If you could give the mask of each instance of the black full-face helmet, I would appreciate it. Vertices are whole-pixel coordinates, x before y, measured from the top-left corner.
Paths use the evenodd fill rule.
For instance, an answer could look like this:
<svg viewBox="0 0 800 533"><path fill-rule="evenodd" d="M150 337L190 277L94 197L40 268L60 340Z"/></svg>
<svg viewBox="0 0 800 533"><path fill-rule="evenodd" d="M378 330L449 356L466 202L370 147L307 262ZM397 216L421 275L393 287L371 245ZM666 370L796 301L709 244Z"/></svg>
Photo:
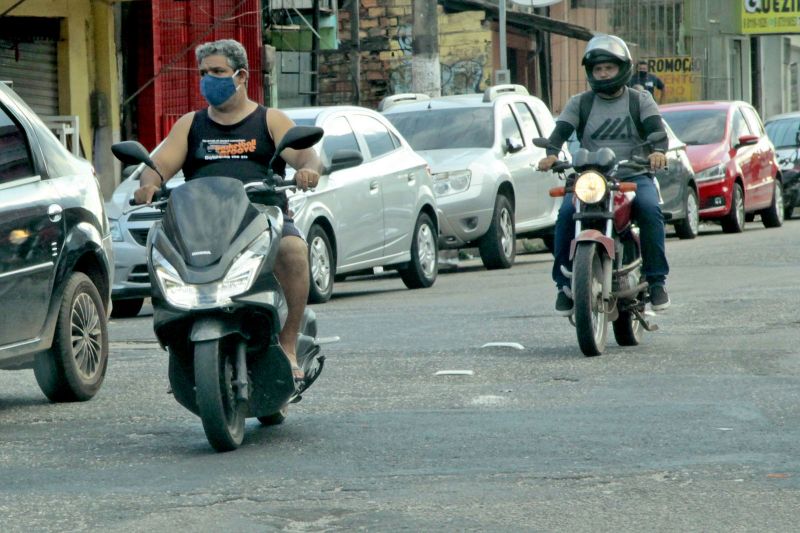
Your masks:
<svg viewBox="0 0 800 533"><path fill-rule="evenodd" d="M626 44L621 38L611 35L597 35L588 42L582 59L582 64L585 69L588 81L593 91L606 94L613 94L630 81L633 69L632 57ZM611 79L601 80L595 79L593 75L593 68L597 63L610 62L619 65L619 73Z"/></svg>

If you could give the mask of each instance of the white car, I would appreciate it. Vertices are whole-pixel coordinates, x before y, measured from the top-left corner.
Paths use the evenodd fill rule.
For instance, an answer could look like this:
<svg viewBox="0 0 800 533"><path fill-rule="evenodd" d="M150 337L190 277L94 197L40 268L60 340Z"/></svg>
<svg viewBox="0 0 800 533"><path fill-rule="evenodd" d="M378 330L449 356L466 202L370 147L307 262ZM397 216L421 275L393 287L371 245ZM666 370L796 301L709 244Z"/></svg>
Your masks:
<svg viewBox="0 0 800 533"><path fill-rule="evenodd" d="M331 297L335 277L367 271L380 267L398 270L405 285L410 288L430 287L436 280L438 269L438 233L439 221L431 176L425 160L414 152L393 126L381 115L369 109L353 106L337 106L287 109L283 110L299 125L318 125L326 131L323 140L314 147L326 169L314 191L292 193L288 202L296 224L308 240L311 283L309 301L313 303L325 302ZM132 213L125 213L129 200L139 185L138 177L143 168L137 168L117 189L107 206L114 240L115 272L112 294L114 301L114 317L135 316L150 293L144 246L149 228L162 214L156 209L143 208ZM177 175L169 184L174 187L183 181Z"/></svg>
<svg viewBox="0 0 800 533"><path fill-rule="evenodd" d="M551 249L553 232L561 199L548 196L549 189L560 184L555 173L536 171L536 163L545 156L545 150L532 145L533 138L549 136L555 125L552 115L542 101L528 94L528 90L519 85L500 85L487 88L484 93L431 98L418 94L401 94L384 98L379 108L415 149L431 166L438 205L442 212L440 245L444 248L460 248L478 246L483 264L490 269L512 267L515 257L515 242L517 237L541 237Z"/></svg>

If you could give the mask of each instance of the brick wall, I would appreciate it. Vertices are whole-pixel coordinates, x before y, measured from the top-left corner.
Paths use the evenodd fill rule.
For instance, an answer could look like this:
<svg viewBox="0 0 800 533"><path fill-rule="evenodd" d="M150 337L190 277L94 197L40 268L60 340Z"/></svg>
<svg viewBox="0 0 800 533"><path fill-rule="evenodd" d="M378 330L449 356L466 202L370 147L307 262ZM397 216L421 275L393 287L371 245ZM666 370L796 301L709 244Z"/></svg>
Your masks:
<svg viewBox="0 0 800 533"><path fill-rule="evenodd" d="M411 68L413 29L412 0L361 0L359 37L360 41L360 73L357 86L352 72L350 22L350 11L339 10L340 50L323 52L320 59L320 105L357 104L374 109L381 99L388 95L412 91ZM492 32L485 20L484 11L471 11L449 14L445 14L439 7L439 51L442 70L442 94L459 94L482 91L490 82L492 68Z"/></svg>

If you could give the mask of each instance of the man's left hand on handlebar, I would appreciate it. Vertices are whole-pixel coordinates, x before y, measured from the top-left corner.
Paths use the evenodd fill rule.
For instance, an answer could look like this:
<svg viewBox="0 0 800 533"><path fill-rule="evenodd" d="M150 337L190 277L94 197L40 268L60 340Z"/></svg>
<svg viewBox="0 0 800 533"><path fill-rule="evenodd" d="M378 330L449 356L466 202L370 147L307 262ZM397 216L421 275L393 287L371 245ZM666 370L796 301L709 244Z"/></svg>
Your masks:
<svg viewBox="0 0 800 533"><path fill-rule="evenodd" d="M295 174L294 178L298 188L304 191L316 187L319 181L319 173L313 169L305 168L300 168Z"/></svg>
<svg viewBox="0 0 800 533"><path fill-rule="evenodd" d="M667 165L667 160L665 154L660 152L654 152L649 155L650 166L652 170L659 170L665 168Z"/></svg>

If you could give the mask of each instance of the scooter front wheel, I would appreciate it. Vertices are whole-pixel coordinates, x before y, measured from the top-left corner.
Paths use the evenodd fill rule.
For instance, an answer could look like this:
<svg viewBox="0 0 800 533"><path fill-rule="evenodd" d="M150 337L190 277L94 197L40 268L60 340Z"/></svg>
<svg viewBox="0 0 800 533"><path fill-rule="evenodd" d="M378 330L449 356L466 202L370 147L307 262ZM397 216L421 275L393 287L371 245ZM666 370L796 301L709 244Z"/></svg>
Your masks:
<svg viewBox="0 0 800 533"><path fill-rule="evenodd" d="M194 363L197 406L206 436L212 447L219 452L235 450L242 442L244 435L246 403L237 400L234 385L236 374L236 358L234 346L217 339L194 343Z"/></svg>
<svg viewBox="0 0 800 533"><path fill-rule="evenodd" d="M573 263L572 290L574 301L574 319L579 345L584 355L589 356L601 355L606 346L608 330L608 319L602 295L603 277L603 265L602 256L598 251L598 246L593 243L583 242L578 244Z"/></svg>

